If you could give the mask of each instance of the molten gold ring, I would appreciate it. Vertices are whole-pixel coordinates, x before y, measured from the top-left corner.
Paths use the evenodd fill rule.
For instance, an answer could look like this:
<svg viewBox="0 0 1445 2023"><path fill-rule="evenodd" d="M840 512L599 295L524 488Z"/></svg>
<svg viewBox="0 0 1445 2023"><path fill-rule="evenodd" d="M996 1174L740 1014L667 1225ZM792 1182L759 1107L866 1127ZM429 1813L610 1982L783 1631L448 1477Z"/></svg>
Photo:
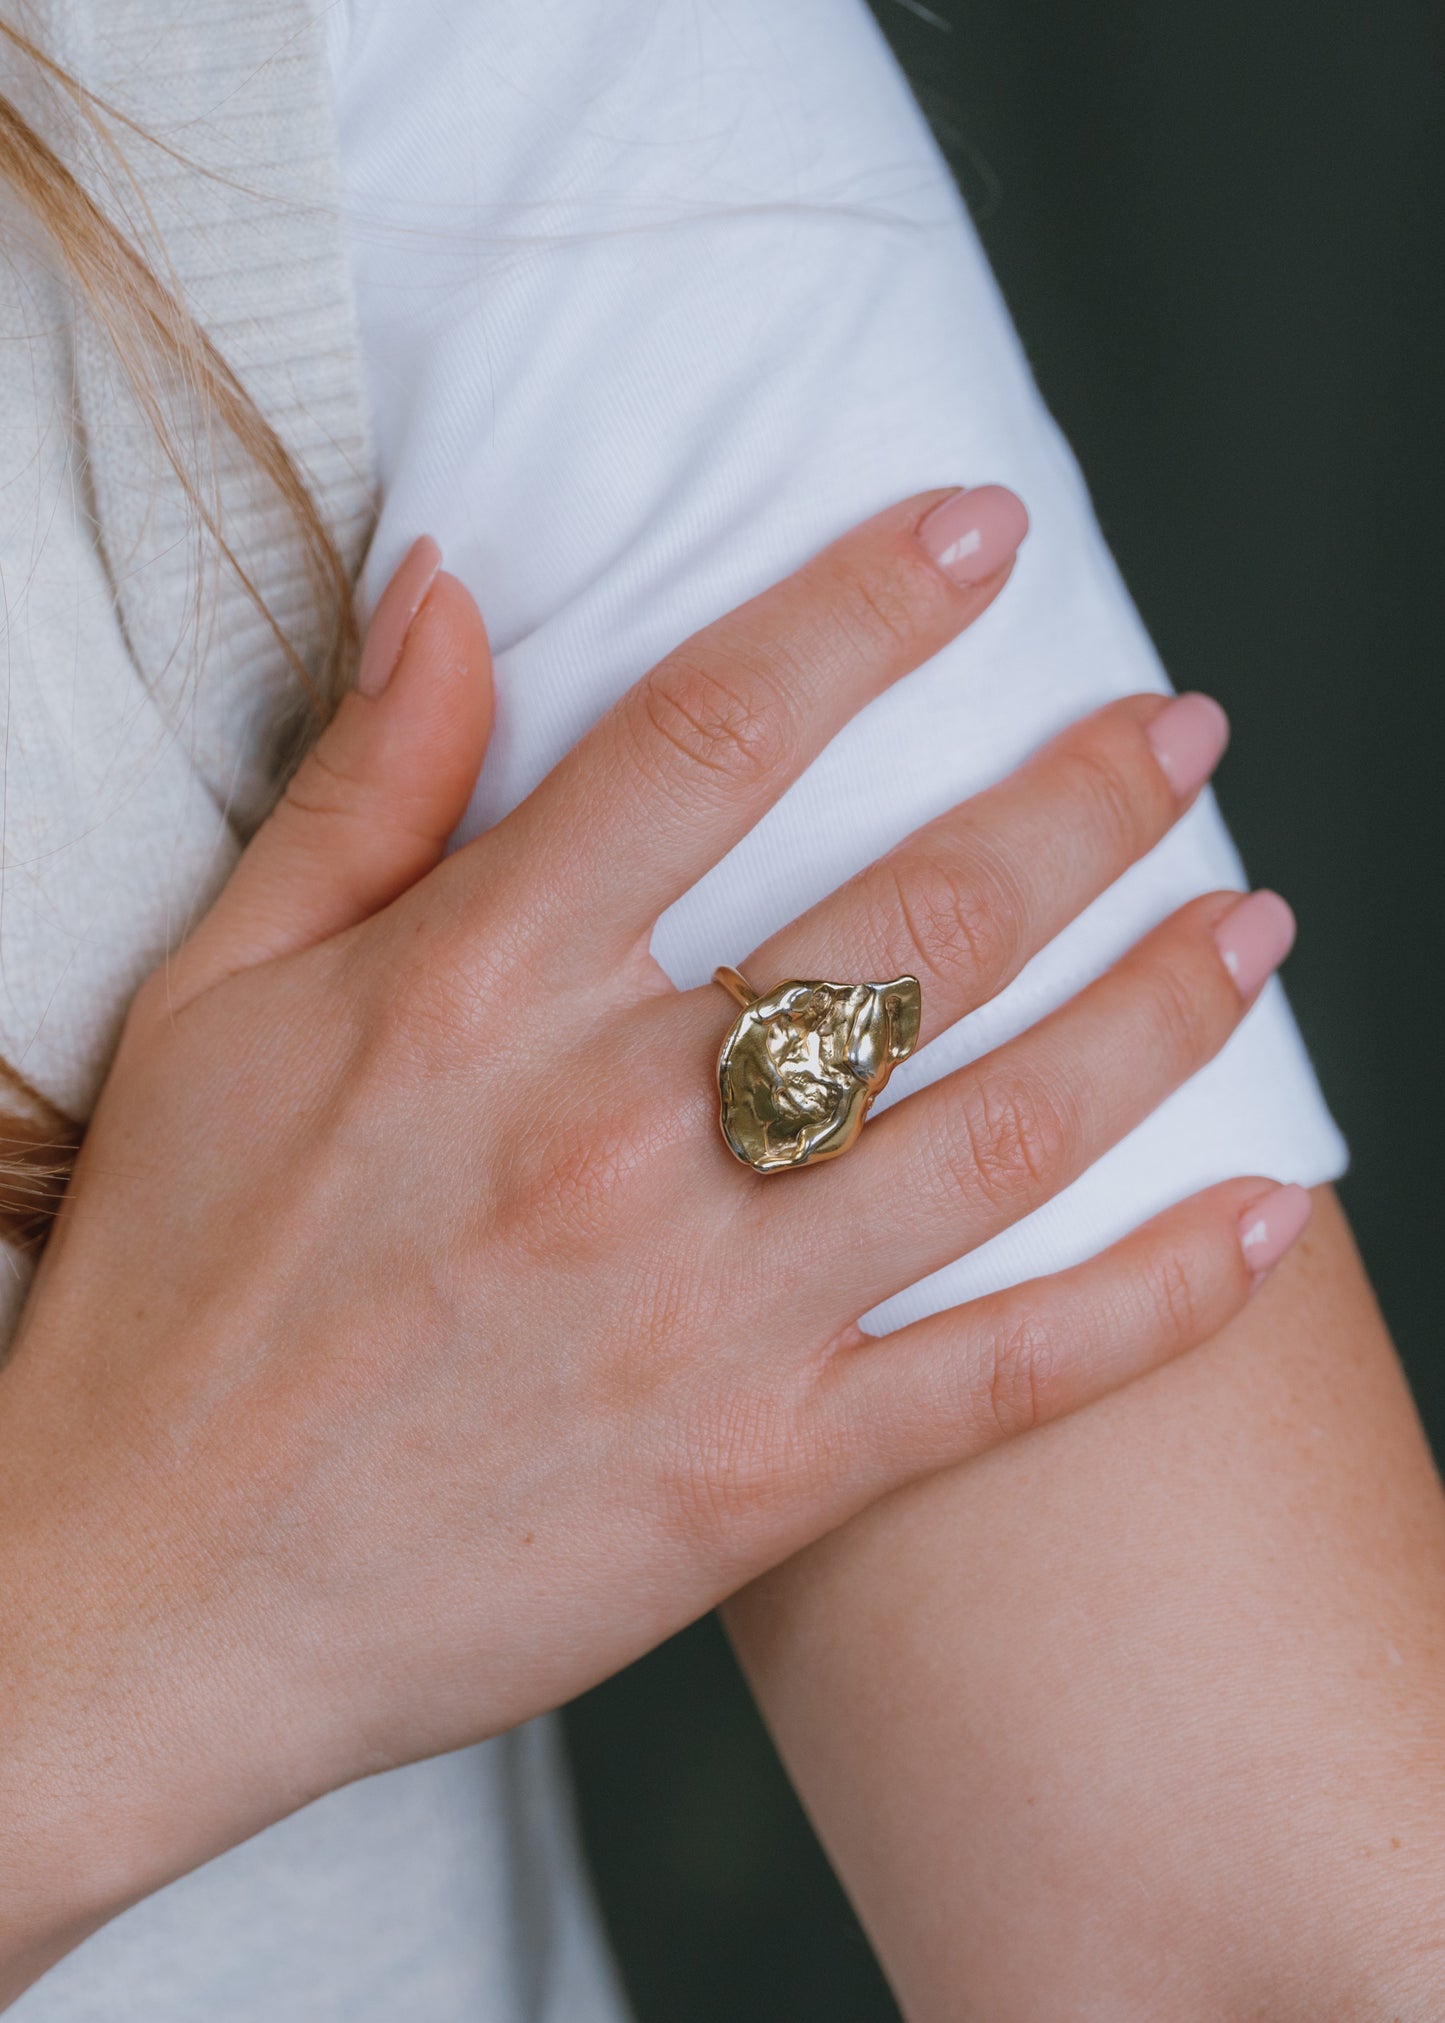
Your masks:
<svg viewBox="0 0 1445 2023"><path fill-rule="evenodd" d="M916 1049L921 1019L921 986L910 974L880 984L793 979L760 996L736 969L720 965L713 977L742 1008L723 1041L717 1064L721 1130L728 1147L739 1160L761 1173L799 1168L841 1155L855 1143L870 1106L897 1064Z"/></svg>

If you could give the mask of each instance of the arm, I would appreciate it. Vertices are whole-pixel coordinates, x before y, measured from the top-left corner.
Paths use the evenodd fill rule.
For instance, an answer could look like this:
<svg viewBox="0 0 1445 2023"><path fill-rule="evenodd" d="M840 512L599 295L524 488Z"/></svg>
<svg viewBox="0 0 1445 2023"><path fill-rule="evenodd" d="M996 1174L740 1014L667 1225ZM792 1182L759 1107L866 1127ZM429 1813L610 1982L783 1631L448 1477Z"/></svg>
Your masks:
<svg viewBox="0 0 1445 2023"><path fill-rule="evenodd" d="M747 1591L730 1606L727 1623L802 1794L861 1911L911 2022L1050 2017L1348 2019L1438 2016L1445 1975L1445 1508L1412 1405L1337 1202L1321 1189L1311 1229L1257 1300L1209 1348L1068 1421L902 1493Z"/></svg>

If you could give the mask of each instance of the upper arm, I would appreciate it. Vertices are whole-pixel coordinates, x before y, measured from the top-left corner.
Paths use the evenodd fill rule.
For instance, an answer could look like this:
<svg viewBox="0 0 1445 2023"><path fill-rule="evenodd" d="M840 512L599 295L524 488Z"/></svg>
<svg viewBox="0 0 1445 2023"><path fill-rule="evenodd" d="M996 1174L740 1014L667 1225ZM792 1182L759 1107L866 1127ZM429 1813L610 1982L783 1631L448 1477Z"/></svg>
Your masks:
<svg viewBox="0 0 1445 2023"><path fill-rule="evenodd" d="M1322 1188L1310 1230L1250 1306L1214 1344L1068 1420L892 1498L733 1601L727 1621L792 1771L915 2023L1075 2014L1126 2019L1432 2017L1438 2013L1445 1827L1445 1505L1406 1389L1337 1203Z"/></svg>

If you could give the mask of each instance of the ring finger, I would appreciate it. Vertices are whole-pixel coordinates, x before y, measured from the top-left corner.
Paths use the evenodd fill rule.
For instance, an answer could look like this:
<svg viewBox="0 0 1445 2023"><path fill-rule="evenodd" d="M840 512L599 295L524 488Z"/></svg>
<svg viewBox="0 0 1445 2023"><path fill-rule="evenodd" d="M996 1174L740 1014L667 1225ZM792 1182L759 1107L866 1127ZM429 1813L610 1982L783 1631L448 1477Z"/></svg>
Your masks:
<svg viewBox="0 0 1445 2023"><path fill-rule="evenodd" d="M1017 1038L896 1105L868 1126L859 1154L804 1178L780 1201L772 1183L763 1183L753 1212L767 1217L771 1239L804 1256L815 1249L820 1216L849 1234L848 1244L829 1246L829 1295L854 1315L975 1248L1056 1195L1215 1055L1293 944L1294 918L1281 898L1263 891L1247 896L1217 892L1183 907L1078 996Z"/></svg>

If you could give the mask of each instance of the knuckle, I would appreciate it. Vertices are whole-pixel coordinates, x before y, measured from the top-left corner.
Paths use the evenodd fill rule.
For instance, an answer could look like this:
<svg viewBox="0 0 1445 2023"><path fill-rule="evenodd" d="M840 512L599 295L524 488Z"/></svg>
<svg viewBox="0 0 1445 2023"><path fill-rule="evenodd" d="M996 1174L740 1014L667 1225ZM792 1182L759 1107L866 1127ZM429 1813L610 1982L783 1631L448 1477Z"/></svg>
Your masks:
<svg viewBox="0 0 1445 2023"><path fill-rule="evenodd" d="M1035 1429L1050 1417L1055 1373L1055 1348L1051 1332L1032 1314L1023 1310L999 1327L986 1344L976 1382L975 1409L985 1435L991 1440L1008 1441Z"/></svg>
<svg viewBox="0 0 1445 2023"><path fill-rule="evenodd" d="M727 672L701 659L676 654L659 665L639 687L641 747L649 772L668 771L681 759L691 784L699 773L716 776L725 787L768 783L786 768L793 743L788 710L775 683L756 669L732 665Z"/></svg>
<svg viewBox="0 0 1445 2023"><path fill-rule="evenodd" d="M513 1161L504 1191L500 1189L495 1221L510 1228L523 1252L537 1255L554 1265L560 1248L573 1257L592 1254L612 1241L628 1192L649 1163L650 1149L645 1137L633 1129L630 1118L591 1117L536 1139Z"/></svg>
<svg viewBox="0 0 1445 2023"><path fill-rule="evenodd" d="M1185 1256L1177 1250L1171 1250L1155 1260L1146 1272L1147 1296L1157 1320L1157 1332L1165 1342L1187 1344L1204 1338L1203 1309L1198 1286Z"/></svg>
<svg viewBox="0 0 1445 2023"><path fill-rule="evenodd" d="M328 753L324 742L310 751L287 785L279 807L289 817L304 819L318 817L329 819L357 814L372 797L363 778L349 770L335 753Z"/></svg>
<svg viewBox="0 0 1445 2023"><path fill-rule="evenodd" d="M941 612L950 595L946 582L910 536L895 534L846 547L836 555L828 607L856 653L914 656L937 630Z"/></svg>
<svg viewBox="0 0 1445 2023"><path fill-rule="evenodd" d="M1214 1052L1222 1035L1221 1002L1225 992L1202 974L1200 965L1181 959L1181 951L1174 949L1147 964L1142 977L1148 1027L1157 1041L1162 1039L1169 1061L1184 1064L1200 1063Z"/></svg>
<svg viewBox="0 0 1445 2023"><path fill-rule="evenodd" d="M669 1484L674 1519L690 1552L728 1567L751 1568L797 1526L815 1500L829 1471L826 1454L809 1436L801 1418L776 1393L748 1386L737 1386L693 1424L684 1438Z"/></svg>
<svg viewBox="0 0 1445 2023"><path fill-rule="evenodd" d="M1147 767L1142 761L1148 748L1141 728L1132 730L1122 720L1093 725L1065 756L1064 764L1071 788L1083 806L1090 831L1103 839L1112 857L1131 860L1151 841L1158 825L1155 816L1156 798L1152 783L1159 770L1152 760Z"/></svg>
<svg viewBox="0 0 1445 2023"><path fill-rule="evenodd" d="M1017 1071L975 1074L965 1096L953 1107L957 1122L943 1163L953 1190L975 1198L981 1196L996 1213L1015 1216L1056 1189L1073 1169L1079 1134L1069 1100L1044 1086L1037 1076Z"/></svg>
<svg viewBox="0 0 1445 2023"><path fill-rule="evenodd" d="M952 994L964 989L979 997L987 995L1016 968L1020 953L1020 908L1001 873L978 861L952 862L936 850L918 849L898 851L876 867L895 923L890 945L897 940L897 923L901 921L906 941L903 962L916 961Z"/></svg>

